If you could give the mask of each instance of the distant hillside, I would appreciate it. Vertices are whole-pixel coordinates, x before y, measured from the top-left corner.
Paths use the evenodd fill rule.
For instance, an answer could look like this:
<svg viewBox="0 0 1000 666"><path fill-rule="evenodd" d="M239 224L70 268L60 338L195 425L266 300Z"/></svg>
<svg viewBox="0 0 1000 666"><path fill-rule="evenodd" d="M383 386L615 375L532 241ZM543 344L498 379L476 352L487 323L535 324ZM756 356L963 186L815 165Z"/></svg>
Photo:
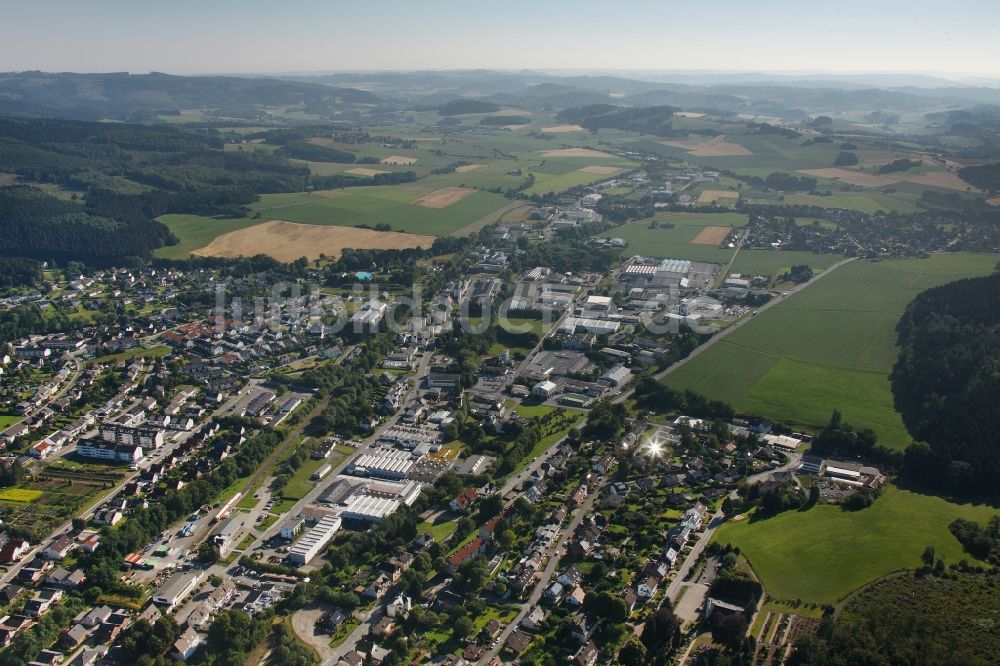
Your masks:
<svg viewBox="0 0 1000 666"><path fill-rule="evenodd" d="M557 119L561 122L578 124L587 129L593 130L608 128L640 132L660 136L669 136L672 131L671 117L680 109L668 106L659 106L640 108L626 108L603 104L599 104L573 109L566 109L558 114Z"/></svg>
<svg viewBox="0 0 1000 666"><path fill-rule="evenodd" d="M437 109L438 114L442 116L449 116L465 114L498 112L501 108L499 104L492 102L470 99L459 99L450 101L440 105Z"/></svg>
<svg viewBox="0 0 1000 666"><path fill-rule="evenodd" d="M0 73L0 115L89 119L152 120L159 113L171 114L183 109L217 109L224 114L237 116L254 114L265 107L286 106L301 106L305 111L322 115L340 109L381 103L380 98L370 92L348 88L333 87L321 84L266 78L218 77L188 77L159 74L131 75L127 73L95 74L24 72L20 73Z"/></svg>
<svg viewBox="0 0 1000 666"><path fill-rule="evenodd" d="M0 118L0 172L17 175L20 187L0 187L0 256L18 256L61 261L75 259L98 265L118 265L135 257L148 258L153 250L173 240L167 228L154 220L166 213L185 213L215 216L242 216L243 206L257 200L258 193L304 191L311 185L309 170L282 157L260 153L224 152L222 139L210 131L193 131L175 127L51 119Z"/></svg>

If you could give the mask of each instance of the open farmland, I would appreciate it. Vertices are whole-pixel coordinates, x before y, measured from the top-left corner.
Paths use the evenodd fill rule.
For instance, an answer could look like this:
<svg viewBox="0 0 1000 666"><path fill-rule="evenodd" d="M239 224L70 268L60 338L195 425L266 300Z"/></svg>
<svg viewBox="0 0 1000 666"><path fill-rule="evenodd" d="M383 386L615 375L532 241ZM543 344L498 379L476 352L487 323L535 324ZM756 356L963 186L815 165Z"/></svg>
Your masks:
<svg viewBox="0 0 1000 666"><path fill-rule="evenodd" d="M429 208L439 209L448 207L457 202L474 193L475 190L459 187L449 187L438 190L429 193L412 202L414 205Z"/></svg>
<svg viewBox="0 0 1000 666"><path fill-rule="evenodd" d="M680 148L693 156L702 157L720 157L743 156L752 155L751 151L743 145L727 141L724 135L707 140L683 140L663 141L663 145Z"/></svg>
<svg viewBox="0 0 1000 666"><path fill-rule="evenodd" d="M178 259L186 257L200 248L208 244L218 236L259 224L266 220L246 218L220 219L195 215L165 215L158 219L181 241L176 245L162 247L155 252L156 256L171 259Z"/></svg>
<svg viewBox="0 0 1000 666"><path fill-rule="evenodd" d="M844 182L862 187L885 187L899 182L904 179L900 177L877 175L846 168L822 168L820 169L812 169L800 170L801 173L811 176Z"/></svg>
<svg viewBox="0 0 1000 666"><path fill-rule="evenodd" d="M543 152L542 155L547 158L582 157L594 157L599 158L603 157L608 158L613 156L605 152L586 148L563 148L561 149L556 149Z"/></svg>
<svg viewBox="0 0 1000 666"><path fill-rule="evenodd" d="M949 563L962 559L973 560L949 531L948 524L958 517L985 523L996 511L993 507L981 505L958 505L937 497L917 494L889 485L871 507L855 512L845 511L838 507L819 505L806 512L788 511L766 520L729 522L717 531L714 540L722 544L729 543L739 547L772 597L784 600L800 599L807 602L833 603L865 584L900 569L918 567L924 547L930 546Z"/></svg>
<svg viewBox="0 0 1000 666"><path fill-rule="evenodd" d="M377 231L359 228L314 225L272 220L262 224L228 233L214 239L210 244L194 252L199 255L231 258L254 255L263 252L281 261L289 262L302 257L317 259L321 254L332 258L338 257L344 248L367 249L399 249L416 247L427 248L433 244L434 236Z"/></svg>
<svg viewBox="0 0 1000 666"><path fill-rule="evenodd" d="M728 190L706 189L701 192L697 200L698 203L705 204L712 204L714 201L721 205L725 205L727 203L734 202L740 198L740 194L736 191Z"/></svg>
<svg viewBox="0 0 1000 666"><path fill-rule="evenodd" d="M429 208L411 203L441 188L432 187L439 181L426 180L404 186L378 186L286 195L264 195L261 202L251 207L269 218L306 224L345 226L388 224L393 230L436 236L446 235L472 223L510 203L503 196L475 190L444 208Z"/></svg>
<svg viewBox="0 0 1000 666"><path fill-rule="evenodd" d="M727 237L732 230L732 227L726 227L708 226L702 228L696 237L692 240L692 244L700 245L719 246Z"/></svg>
<svg viewBox="0 0 1000 666"><path fill-rule="evenodd" d="M888 375L896 358L895 325L908 302L919 292L945 282L991 272L999 257L986 254L938 254L927 259L886 261L877 263L854 261L770 309L667 377L667 383L676 388L687 388L731 403L739 410L756 413L800 427L816 429L828 422L832 409L841 409L845 421L857 427L871 427L885 445L902 448L911 440L895 408ZM732 270L742 270L738 262L747 253L741 252Z"/></svg>

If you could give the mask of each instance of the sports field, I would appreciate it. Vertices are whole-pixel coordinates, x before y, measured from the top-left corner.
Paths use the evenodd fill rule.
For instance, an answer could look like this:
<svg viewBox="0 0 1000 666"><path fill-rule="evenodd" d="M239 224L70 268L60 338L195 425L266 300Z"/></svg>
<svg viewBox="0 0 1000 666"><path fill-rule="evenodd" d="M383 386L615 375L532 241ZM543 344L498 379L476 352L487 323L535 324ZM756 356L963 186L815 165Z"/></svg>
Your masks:
<svg viewBox="0 0 1000 666"><path fill-rule="evenodd" d="M911 440L894 406L889 374L898 352L895 342L895 325L905 306L922 290L961 278L990 273L1000 257L994 254L936 254L927 259L851 263L771 308L669 376L666 382L674 388L687 388L731 403L740 411L759 414L802 428L817 429L827 423L833 410L839 408L848 424L874 429L883 444L903 449ZM732 270L754 272L740 266L741 252Z"/></svg>
<svg viewBox="0 0 1000 666"><path fill-rule="evenodd" d="M938 556L950 564L962 559L973 560L949 531L948 524L958 517L985 523L998 510L986 505L958 505L937 497L917 494L889 485L871 507L855 512L844 511L838 507L819 505L806 512L789 511L759 522L738 521L726 523L717 532L713 540L738 546L748 559L770 595L778 599L823 603L832 603L865 584L896 570L918 567L924 547L933 546Z"/></svg>

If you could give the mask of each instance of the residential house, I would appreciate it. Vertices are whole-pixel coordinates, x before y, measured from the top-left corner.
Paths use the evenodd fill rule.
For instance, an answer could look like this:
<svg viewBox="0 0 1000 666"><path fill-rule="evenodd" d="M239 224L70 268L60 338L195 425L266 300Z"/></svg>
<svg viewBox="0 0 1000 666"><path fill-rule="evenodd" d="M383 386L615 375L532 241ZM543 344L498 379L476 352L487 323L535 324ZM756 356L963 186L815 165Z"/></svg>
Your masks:
<svg viewBox="0 0 1000 666"><path fill-rule="evenodd" d="M189 627L175 642L171 651L171 656L181 661L187 661L196 651L201 642L201 636L193 629Z"/></svg>
<svg viewBox="0 0 1000 666"><path fill-rule="evenodd" d="M596 666L598 657L598 651L593 641L587 641L577 652L570 663L574 666Z"/></svg>

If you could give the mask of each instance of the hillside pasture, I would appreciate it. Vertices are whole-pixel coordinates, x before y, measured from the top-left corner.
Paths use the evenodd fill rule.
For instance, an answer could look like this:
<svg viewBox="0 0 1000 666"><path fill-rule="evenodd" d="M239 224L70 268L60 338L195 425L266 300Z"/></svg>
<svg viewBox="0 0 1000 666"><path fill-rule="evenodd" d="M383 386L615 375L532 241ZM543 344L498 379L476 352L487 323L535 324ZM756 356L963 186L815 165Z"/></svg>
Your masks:
<svg viewBox="0 0 1000 666"><path fill-rule="evenodd" d="M845 511L838 507L819 505L806 512L788 511L766 520L729 522L721 527L714 536L716 543L737 545L748 559L769 595L780 600L796 600L823 604L836 602L860 587L897 570L921 566L920 557L925 547L933 546L937 556L950 563L963 559L973 561L948 529L948 524L960 517L984 523L997 512L994 507L982 505L958 505L937 497L917 494L889 485L871 507L855 512Z"/></svg>

